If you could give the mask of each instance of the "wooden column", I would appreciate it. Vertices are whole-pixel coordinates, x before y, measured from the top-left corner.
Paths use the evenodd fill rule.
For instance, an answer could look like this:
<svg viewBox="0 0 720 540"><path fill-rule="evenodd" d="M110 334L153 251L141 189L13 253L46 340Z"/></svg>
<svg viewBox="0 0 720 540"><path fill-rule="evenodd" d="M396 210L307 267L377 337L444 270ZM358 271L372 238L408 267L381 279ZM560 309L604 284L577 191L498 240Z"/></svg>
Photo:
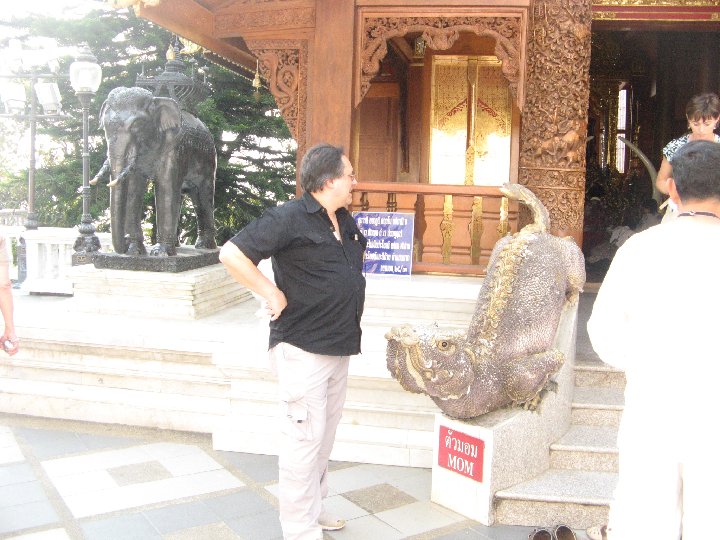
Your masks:
<svg viewBox="0 0 720 540"><path fill-rule="evenodd" d="M539 197L550 213L551 229L556 235L571 236L581 245L582 238L585 176L585 150L589 88L591 0L536 0L533 5L528 45L526 95L521 131L520 152L520 183L526 185Z"/></svg>
<svg viewBox="0 0 720 540"><path fill-rule="evenodd" d="M316 0L315 17L315 32L309 57L307 140L307 147L322 142L342 145L349 154L351 146L353 61L354 0Z"/></svg>

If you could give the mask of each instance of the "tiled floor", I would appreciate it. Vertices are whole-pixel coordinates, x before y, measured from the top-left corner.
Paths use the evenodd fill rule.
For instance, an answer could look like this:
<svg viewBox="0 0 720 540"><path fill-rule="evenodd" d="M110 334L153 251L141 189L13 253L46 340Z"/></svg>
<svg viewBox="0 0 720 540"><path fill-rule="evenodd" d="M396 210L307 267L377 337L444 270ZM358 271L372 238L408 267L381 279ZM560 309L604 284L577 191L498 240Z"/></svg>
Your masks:
<svg viewBox="0 0 720 540"><path fill-rule="evenodd" d="M238 540L270 540L282 538L277 512L277 458L269 456L212 451L210 436L156 430L7 415L0 415L0 537L27 540ZM330 475L330 493L325 505L330 512L348 519L346 528L326 535L326 539L347 540L443 539L525 540L531 530L525 527L486 527L430 502L430 470L423 469L335 462Z"/></svg>

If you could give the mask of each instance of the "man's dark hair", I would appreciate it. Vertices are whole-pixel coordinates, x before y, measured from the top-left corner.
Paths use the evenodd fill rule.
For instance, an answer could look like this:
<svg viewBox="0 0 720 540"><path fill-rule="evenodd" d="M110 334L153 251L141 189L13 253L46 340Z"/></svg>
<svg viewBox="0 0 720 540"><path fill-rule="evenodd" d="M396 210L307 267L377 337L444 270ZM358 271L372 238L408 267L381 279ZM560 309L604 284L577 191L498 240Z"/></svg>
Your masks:
<svg viewBox="0 0 720 540"><path fill-rule="evenodd" d="M679 195L682 201L696 199L701 200L713 198L720 199L720 144L709 141L692 141L680 148L673 157L671 161L673 178Z"/></svg>
<svg viewBox="0 0 720 540"><path fill-rule="evenodd" d="M307 192L312 193L321 190L327 180L342 177L344 170L344 166L342 159L344 152L342 147L338 147L325 143L320 143L310 148L305 154L301 163L301 169L300 180L302 188Z"/></svg>

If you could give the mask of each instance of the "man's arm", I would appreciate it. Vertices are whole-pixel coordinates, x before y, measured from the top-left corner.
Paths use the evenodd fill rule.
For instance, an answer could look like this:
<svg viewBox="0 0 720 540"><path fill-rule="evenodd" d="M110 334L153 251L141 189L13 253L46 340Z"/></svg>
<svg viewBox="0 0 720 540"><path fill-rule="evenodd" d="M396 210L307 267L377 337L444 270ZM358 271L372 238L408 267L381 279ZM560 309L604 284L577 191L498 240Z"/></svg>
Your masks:
<svg viewBox="0 0 720 540"><path fill-rule="evenodd" d="M281 314L287 305L287 300L283 292L269 279L255 265L233 242L229 241L222 246L219 256L220 261L226 268L232 277L238 282L266 300L266 308L272 320L276 320Z"/></svg>
<svg viewBox="0 0 720 540"><path fill-rule="evenodd" d="M672 175L672 166L666 158L663 158L660 168L656 177L656 188L663 194L668 195L668 190L667 181Z"/></svg>

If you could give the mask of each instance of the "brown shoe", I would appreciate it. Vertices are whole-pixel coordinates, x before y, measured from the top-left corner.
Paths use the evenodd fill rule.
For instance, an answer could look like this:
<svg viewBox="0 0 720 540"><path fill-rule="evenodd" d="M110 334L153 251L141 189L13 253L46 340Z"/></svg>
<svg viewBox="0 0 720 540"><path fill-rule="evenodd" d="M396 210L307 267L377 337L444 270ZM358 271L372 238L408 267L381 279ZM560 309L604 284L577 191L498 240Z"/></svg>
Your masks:
<svg viewBox="0 0 720 540"><path fill-rule="evenodd" d="M542 528L540 529L534 529L529 535L527 540L553 540L553 536L551 532L547 529Z"/></svg>
<svg viewBox="0 0 720 540"><path fill-rule="evenodd" d="M566 525L560 524L555 528L554 533L554 538L557 540L577 540L576 536L572 529Z"/></svg>

